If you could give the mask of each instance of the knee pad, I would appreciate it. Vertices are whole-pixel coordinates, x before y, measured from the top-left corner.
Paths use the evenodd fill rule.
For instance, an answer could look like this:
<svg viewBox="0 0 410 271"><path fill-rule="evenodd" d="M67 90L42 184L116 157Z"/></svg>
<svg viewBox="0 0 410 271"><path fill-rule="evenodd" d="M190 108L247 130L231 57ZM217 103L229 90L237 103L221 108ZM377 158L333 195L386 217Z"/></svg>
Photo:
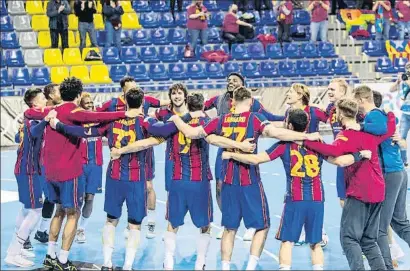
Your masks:
<svg viewBox="0 0 410 271"><path fill-rule="evenodd" d="M128 223L135 225L140 225L141 223L141 221L139 222L134 219L128 218Z"/></svg>
<svg viewBox="0 0 410 271"><path fill-rule="evenodd" d="M51 218L53 214L54 210L54 206L55 204L51 202L46 199L44 202L42 210L42 217L45 218Z"/></svg>

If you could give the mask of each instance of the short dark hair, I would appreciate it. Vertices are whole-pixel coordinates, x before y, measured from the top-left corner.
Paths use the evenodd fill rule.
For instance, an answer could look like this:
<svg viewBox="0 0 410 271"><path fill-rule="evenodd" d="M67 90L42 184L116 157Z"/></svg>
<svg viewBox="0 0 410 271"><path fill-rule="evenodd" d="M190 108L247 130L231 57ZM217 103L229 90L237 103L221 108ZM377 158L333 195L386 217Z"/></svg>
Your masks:
<svg viewBox="0 0 410 271"><path fill-rule="evenodd" d="M292 124L293 128L294 131L298 132L302 132L306 131L306 129L308 122L308 118L307 114L304 110L300 109L290 109L288 113L288 120L287 120L289 124Z"/></svg>
<svg viewBox="0 0 410 271"><path fill-rule="evenodd" d="M35 97L39 94L44 92L39 88L29 88L24 94L24 102L31 108L33 106L32 102Z"/></svg>
<svg viewBox="0 0 410 271"><path fill-rule="evenodd" d="M75 100L76 98L80 96L83 91L83 85L81 80L75 77L69 77L64 79L62 83L60 85L60 91L62 100L65 101L71 102Z"/></svg>
<svg viewBox="0 0 410 271"><path fill-rule="evenodd" d="M234 100L240 102L244 101L244 100L252 98L251 93L246 87L238 87L234 92Z"/></svg>
<svg viewBox="0 0 410 271"><path fill-rule="evenodd" d="M245 86L245 81L244 77L239 73L237 72L233 72L229 74L227 78L228 80L229 78L229 77L233 76L237 76L242 81L242 85Z"/></svg>
<svg viewBox="0 0 410 271"><path fill-rule="evenodd" d="M54 89L54 88L59 85L58 84L52 83L49 84L44 87L44 94L47 100L50 100L51 99L50 94L53 94L55 90Z"/></svg>
<svg viewBox="0 0 410 271"><path fill-rule="evenodd" d="M357 115L358 111L358 104L354 100L347 98L343 98L338 101L337 100L336 106L339 111L340 109L340 113L344 115L344 116L348 118L355 119Z"/></svg>
<svg viewBox="0 0 410 271"><path fill-rule="evenodd" d="M378 108L382 105L383 99L383 95L378 91L373 91L373 99L376 107Z"/></svg>
<svg viewBox="0 0 410 271"><path fill-rule="evenodd" d="M140 108L143 102L144 98L144 93L141 88L131 88L125 95L128 107L133 109Z"/></svg>
<svg viewBox="0 0 410 271"><path fill-rule="evenodd" d="M135 81L134 77L130 76L125 76L120 80L120 84L121 88L125 88L124 87L127 82L135 82Z"/></svg>
<svg viewBox="0 0 410 271"><path fill-rule="evenodd" d="M203 110L204 106L204 97L202 94L198 93L192 93L194 94L189 94L187 97L187 106L189 111L191 112L196 111Z"/></svg>

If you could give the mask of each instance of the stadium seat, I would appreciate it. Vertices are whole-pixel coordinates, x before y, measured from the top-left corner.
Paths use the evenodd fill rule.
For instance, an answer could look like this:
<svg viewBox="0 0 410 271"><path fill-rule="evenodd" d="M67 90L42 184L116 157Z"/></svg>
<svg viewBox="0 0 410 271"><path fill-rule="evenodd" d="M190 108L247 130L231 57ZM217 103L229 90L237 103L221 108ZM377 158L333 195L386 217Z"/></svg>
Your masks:
<svg viewBox="0 0 410 271"><path fill-rule="evenodd" d="M126 13L121 16L122 24L123 29L137 29L141 28L141 26L139 22L139 20L136 13Z"/></svg>
<svg viewBox="0 0 410 271"><path fill-rule="evenodd" d="M144 13L140 14L140 21L143 28L158 28L160 24L159 16L158 13L150 12L148 13Z"/></svg>
<svg viewBox="0 0 410 271"><path fill-rule="evenodd" d="M149 45L152 43L151 40L149 31L145 29L141 29L133 32L133 41L135 45Z"/></svg>
<svg viewBox="0 0 410 271"><path fill-rule="evenodd" d="M366 41L363 43L362 52L367 55L370 56L375 57L387 55L387 53L385 47L385 41L381 41L369 40L371 41Z"/></svg>
<svg viewBox="0 0 410 271"><path fill-rule="evenodd" d="M168 63L177 62L178 60L178 54L175 48L176 47L169 46L165 46L163 47L159 47L159 57L160 61L165 62L170 62Z"/></svg>
<svg viewBox="0 0 410 271"><path fill-rule="evenodd" d="M318 47L318 52L320 57L330 58L332 57L336 57L335 49L333 44L329 42L319 42Z"/></svg>
<svg viewBox="0 0 410 271"><path fill-rule="evenodd" d="M211 43L221 43L222 41L221 34L218 28L214 27L208 29L208 42Z"/></svg>
<svg viewBox="0 0 410 271"><path fill-rule="evenodd" d="M313 70L313 66L310 60L306 59L302 59L304 60L297 60L296 63L296 73L302 76L315 76L317 73Z"/></svg>
<svg viewBox="0 0 410 271"><path fill-rule="evenodd" d="M43 53L41 49L33 49L31 50L25 50L24 54L24 58L26 65L30 67L35 66L44 66L43 57Z"/></svg>
<svg viewBox="0 0 410 271"><path fill-rule="evenodd" d="M387 57L383 57L378 59L375 68L376 72L389 73L396 73L396 71L393 67L392 61Z"/></svg>
<svg viewBox="0 0 410 271"><path fill-rule="evenodd" d="M20 47L19 43L18 42L17 36L15 32L1 32L0 41L1 39L1 48L6 49L16 49Z"/></svg>
<svg viewBox="0 0 410 271"><path fill-rule="evenodd" d="M152 11L151 6L148 1L144 0L139 0L141 1L132 1L132 4L133 8L137 13L148 12Z"/></svg>
<svg viewBox="0 0 410 271"><path fill-rule="evenodd" d="M71 30L76 30L77 32L78 28L78 18L75 14L71 14L69 15L68 16L68 29Z"/></svg>
<svg viewBox="0 0 410 271"><path fill-rule="evenodd" d="M4 51L0 51L0 67L6 67L6 58L4 54Z"/></svg>
<svg viewBox="0 0 410 271"><path fill-rule="evenodd" d="M231 50L232 58L238 60L247 60L251 59L250 55L248 54L246 45L244 44L233 44Z"/></svg>
<svg viewBox="0 0 410 271"><path fill-rule="evenodd" d="M64 64L72 66L79 65L83 65L83 62L81 57L81 53L79 49L80 48L68 48L64 50L63 55L63 60Z"/></svg>
<svg viewBox="0 0 410 271"><path fill-rule="evenodd" d="M315 43L311 42L306 42L308 43L302 43L301 46L301 56L305 57L306 58L317 58L318 56L318 51Z"/></svg>
<svg viewBox="0 0 410 271"><path fill-rule="evenodd" d="M71 66L70 75L71 77L75 77L79 79L85 84L90 84L95 82L91 82L89 71L87 66L73 66L72 68Z"/></svg>
<svg viewBox="0 0 410 271"><path fill-rule="evenodd" d="M96 5L97 3L96 8L97 14L101 14L102 12L103 7L100 1L96 1ZM135 2L134 0L133 2Z"/></svg>
<svg viewBox="0 0 410 271"><path fill-rule="evenodd" d="M266 56L271 59L282 59L286 57L283 54L282 48L280 44L281 43L276 43L272 44L268 44L266 48Z"/></svg>
<svg viewBox="0 0 410 271"><path fill-rule="evenodd" d="M30 23L30 17L26 15L22 15L18 16L14 16L13 19L13 24L16 31L31 31L32 29Z"/></svg>
<svg viewBox="0 0 410 271"><path fill-rule="evenodd" d="M51 47L51 41L50 32L48 31L42 31L38 32L38 44L40 48L45 49L46 49Z"/></svg>
<svg viewBox="0 0 410 271"><path fill-rule="evenodd" d="M11 80L14 86L27 86L32 84L31 79L30 81L29 70L26 68L14 68L16 69L12 69L12 73Z"/></svg>
<svg viewBox="0 0 410 271"><path fill-rule="evenodd" d="M31 73L31 82L35 85L41 86L46 85L50 83L50 77L49 70L45 67L41 67L43 68L33 68L33 69Z"/></svg>
<svg viewBox="0 0 410 271"><path fill-rule="evenodd" d="M92 83L107 84L113 83L109 76L109 72L107 66L103 65L95 65L90 67L90 78Z"/></svg>
<svg viewBox="0 0 410 271"><path fill-rule="evenodd" d="M122 52L121 56L122 62L129 64L132 63L139 63L142 61L139 59L139 55L136 47L123 47L121 48Z"/></svg>
<svg viewBox="0 0 410 271"><path fill-rule="evenodd" d="M186 12L180 12L176 14L175 15L175 22L177 26L182 27L186 27L187 21L187 19Z"/></svg>
<svg viewBox="0 0 410 271"><path fill-rule="evenodd" d="M114 47L109 47L111 48L103 48L103 53L102 55L104 63L109 64L120 64L123 62L121 61L119 53L118 48Z"/></svg>
<svg viewBox="0 0 410 271"><path fill-rule="evenodd" d="M11 17L6 15L0 17L0 31L3 32L7 32L12 31L14 30L13 25L11 21Z"/></svg>
<svg viewBox="0 0 410 271"><path fill-rule="evenodd" d="M169 11L170 8L169 7L166 2L167 1L161 0L157 0L155 1L151 1L149 2L151 6L153 11L158 12L164 12Z"/></svg>
<svg viewBox="0 0 410 271"><path fill-rule="evenodd" d="M163 45L171 43L169 42L167 32L162 28L157 28L159 29L151 30L151 41L156 45Z"/></svg>
<svg viewBox="0 0 410 271"><path fill-rule="evenodd" d="M292 39L295 41L309 41L310 39L310 25L292 25L290 30Z"/></svg>
<svg viewBox="0 0 410 271"><path fill-rule="evenodd" d="M173 44L187 44L186 31L182 29L179 29L173 28L168 30L168 40Z"/></svg>
<svg viewBox="0 0 410 271"><path fill-rule="evenodd" d="M239 63L235 62L229 62L224 64L224 75L227 76L231 73L235 72L239 72L239 73L241 72L240 68Z"/></svg>
<svg viewBox="0 0 410 271"><path fill-rule="evenodd" d="M293 18L294 16L293 24L296 25L298 24L303 25L309 25L310 23L310 16L309 12L303 9L295 9L293 12Z"/></svg>
<svg viewBox="0 0 410 271"><path fill-rule="evenodd" d="M208 77L212 79L216 79L225 78L224 74L223 73L222 65L219 63L206 63L205 69L207 77Z"/></svg>
<svg viewBox="0 0 410 271"><path fill-rule="evenodd" d="M406 63L408 62L408 59L403 57L404 58L398 58L394 59L394 64L393 62L394 69L398 72L404 72L405 70L404 68Z"/></svg>
<svg viewBox="0 0 410 271"><path fill-rule="evenodd" d="M20 50L7 50L5 53L6 61L6 65L9 67L24 67L25 65L25 64L22 51Z"/></svg>
<svg viewBox="0 0 410 271"><path fill-rule="evenodd" d="M104 30L105 28L102 14L94 14L94 22L95 30Z"/></svg>
<svg viewBox="0 0 410 271"><path fill-rule="evenodd" d="M155 81L165 81L169 79L169 76L164 65L165 64L151 64L149 67L149 74L151 79Z"/></svg>
<svg viewBox="0 0 410 271"><path fill-rule="evenodd" d="M25 5L25 1L15 0L11 0L13 1L7 1L8 5L8 11L9 15L23 15L27 14L24 5Z"/></svg>
<svg viewBox="0 0 410 271"><path fill-rule="evenodd" d="M60 66L64 65L63 59L62 57L61 50L59 49L46 49L44 52L44 63L48 66Z"/></svg>
<svg viewBox="0 0 410 271"><path fill-rule="evenodd" d="M123 9L124 13L135 13L135 12L131 4L131 1L127 0L123 0L125 1L119 1L120 4Z"/></svg>
<svg viewBox="0 0 410 271"><path fill-rule="evenodd" d="M256 21L252 24L255 26L257 26L261 25L261 20L259 12L255 11L253 13L255 20Z"/></svg>
<svg viewBox="0 0 410 271"><path fill-rule="evenodd" d="M52 67L51 70L51 80L53 83L60 84L65 78L69 77L69 71L67 67L65 66L60 66L58 67Z"/></svg>
<svg viewBox="0 0 410 271"><path fill-rule="evenodd" d="M291 61L287 60L283 60L279 62L278 69L279 74L284 77L288 77L295 76L296 74L295 63Z"/></svg>
<svg viewBox="0 0 410 271"><path fill-rule="evenodd" d="M261 43L251 43L250 45L249 43L247 50L250 57L251 58L255 60L267 59L266 58L264 47Z"/></svg>
<svg viewBox="0 0 410 271"><path fill-rule="evenodd" d="M159 20L160 27L167 28L174 28L176 25L173 18L171 13L170 12L166 12L161 14Z"/></svg>
<svg viewBox="0 0 410 271"><path fill-rule="evenodd" d="M130 65L128 74L133 77L134 77L137 82L142 81L150 81L145 64L133 64L131 65Z"/></svg>
<svg viewBox="0 0 410 271"><path fill-rule="evenodd" d="M26 11L28 15L41 15L46 13L46 12L43 7L43 1L39 0L32 0L30 1L26 1Z"/></svg>
<svg viewBox="0 0 410 271"><path fill-rule="evenodd" d="M203 79L207 78L207 77L204 71L204 67L203 67L202 63L190 63L188 64L187 65L187 76L191 79Z"/></svg>
<svg viewBox="0 0 410 271"><path fill-rule="evenodd" d="M211 16L209 21L209 25L212 26L221 27L225 16L225 13L222 11L217 12L211 13Z"/></svg>
<svg viewBox="0 0 410 271"><path fill-rule="evenodd" d="M196 54L194 54L194 56L189 58L185 58L184 54L185 50L185 46L179 46L177 47L178 53L178 58L183 62L195 62L199 60L200 56Z"/></svg>
<svg viewBox="0 0 410 271"><path fill-rule="evenodd" d="M31 25L33 30L36 31L49 31L49 18L45 15L33 15L32 18Z"/></svg>
<svg viewBox="0 0 410 271"><path fill-rule="evenodd" d="M141 52L140 56L142 61L148 63L155 63L159 62L159 59L156 47L141 47Z"/></svg>
<svg viewBox="0 0 410 271"><path fill-rule="evenodd" d="M208 11L219 11L219 8L216 0L210 0L208 1L204 1L204 5L207 7Z"/></svg>
<svg viewBox="0 0 410 271"><path fill-rule="evenodd" d="M7 7L6 4L5 0L0 0L0 14L1 16L8 15Z"/></svg>
<svg viewBox="0 0 410 271"><path fill-rule="evenodd" d="M332 74L332 70L331 72L330 66L327 60L326 59L322 59L320 60L314 60L313 63L313 68L315 72L319 75L328 75Z"/></svg>
<svg viewBox="0 0 410 271"><path fill-rule="evenodd" d="M299 45L296 43L285 43L283 47L283 54L288 58L300 58L300 52Z"/></svg>
<svg viewBox="0 0 410 271"><path fill-rule="evenodd" d="M260 73L263 76L268 78L277 77L279 76L278 70L275 63L271 61L263 61L265 62L261 62Z"/></svg>
<svg viewBox="0 0 410 271"><path fill-rule="evenodd" d="M348 69L348 65L346 63L343 59L335 59L331 61L331 68L337 76L338 75L349 75L351 74Z"/></svg>
<svg viewBox="0 0 410 271"><path fill-rule="evenodd" d="M244 62L242 65L242 74L247 78L258 78L262 77L261 72L260 74L260 69L259 65L255 62Z"/></svg>
<svg viewBox="0 0 410 271"><path fill-rule="evenodd" d="M93 47L89 48L84 48L82 51L82 59L85 65L99 65L103 64L103 61L95 60L89 61L85 61L85 59L89 51L93 50L98 53L101 54L100 49L97 47Z"/></svg>
<svg viewBox="0 0 410 271"><path fill-rule="evenodd" d="M127 69L126 65L112 65L110 69L110 77L113 81L114 82L119 82L123 77L127 75Z"/></svg>
<svg viewBox="0 0 410 271"><path fill-rule="evenodd" d="M96 31L96 34L98 46L103 47L105 46L106 40L106 32L104 31Z"/></svg>
<svg viewBox="0 0 410 271"><path fill-rule="evenodd" d="M168 73L171 79L176 80L187 80L188 78L184 65L180 63L176 64L170 64L168 68Z"/></svg>
<svg viewBox="0 0 410 271"><path fill-rule="evenodd" d="M218 51L216 50L221 50L228 54L229 55L230 55L229 48L230 47L226 44L216 44L213 46L213 50Z"/></svg>
<svg viewBox="0 0 410 271"><path fill-rule="evenodd" d="M10 79L8 74L8 70L4 68L2 68L0 72L0 85L3 89L3 87L7 87L12 85L12 83Z"/></svg>
<svg viewBox="0 0 410 271"><path fill-rule="evenodd" d="M264 25L272 26L277 24L277 20L275 12L271 10L267 10L269 11L262 11L261 18L261 24Z"/></svg>

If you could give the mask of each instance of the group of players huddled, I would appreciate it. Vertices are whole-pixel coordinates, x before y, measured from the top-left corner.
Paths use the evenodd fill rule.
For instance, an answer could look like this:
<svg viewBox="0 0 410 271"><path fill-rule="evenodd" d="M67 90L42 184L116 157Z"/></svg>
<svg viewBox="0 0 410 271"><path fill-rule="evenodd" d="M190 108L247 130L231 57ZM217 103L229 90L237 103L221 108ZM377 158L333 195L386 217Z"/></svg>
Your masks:
<svg viewBox="0 0 410 271"><path fill-rule="evenodd" d="M86 243L85 229L93 208L94 195L102 192L102 137L107 137L112 156L106 174L104 211L108 214L103 230L103 270L114 270L112 259L116 228L125 201L128 211L127 238L123 270L131 270L140 243L142 222L147 215L147 238L155 238L155 208L156 198L152 183L155 161L153 147L166 142L165 165L165 188L168 194L166 216L169 223L164 236L165 252L163 266L165 270L173 270L177 232L189 210L193 224L198 228L196 270L204 270L211 237L210 230L213 217L209 144L219 146L215 164L216 198L222 214L221 249L221 270L229 270L236 233L242 219L247 231L243 239L252 241L246 270L255 270L262 252L270 226L269 209L258 165L278 158L282 160L286 174L284 209L276 238L282 242L279 254L280 270L290 270L293 243L310 243L313 270L323 270L324 260L322 247L328 240L323 230L324 210L324 192L321 176L322 160L337 165L337 191L343 208L340 232L341 245L352 270L364 270L362 252L373 270L394 269L387 235L389 226L410 245L410 228L405 209L407 184L407 176L399 151L406 148L406 142L396 134L396 119L393 113L378 109L381 103L381 95L365 86L358 87L350 95L347 83L342 79L333 79L328 88L329 106L323 109L310 103L310 91L304 84L293 84L287 93L286 100L289 108L283 117L268 112L246 87L244 78L239 73L231 73L227 79L227 91L206 101L202 94L192 93L181 83L173 84L168 91L169 101L163 101L145 95L131 76L121 79L122 95L95 108L90 94L83 92L82 82L74 77L65 79L60 85L50 84L43 90L35 88L25 91L24 100L29 107L24 113L24 120L15 141L20 143L15 169L20 201L24 205L17 217L16 232L7 251L6 263L13 266L29 267L35 264L26 258L36 257L31 250L30 235L43 215L41 224L34 238L49 245L43 264L46 270L78 270L68 258L72 242ZM323 143L318 131L320 122L330 122L336 140L330 145ZM265 151L257 152L257 143L260 136L274 138L281 140ZM61 248L58 252L56 242L65 219ZM215 107L218 117L211 119L205 112ZM149 108L157 108L154 114L148 114ZM57 207L52 219L55 203Z"/></svg>

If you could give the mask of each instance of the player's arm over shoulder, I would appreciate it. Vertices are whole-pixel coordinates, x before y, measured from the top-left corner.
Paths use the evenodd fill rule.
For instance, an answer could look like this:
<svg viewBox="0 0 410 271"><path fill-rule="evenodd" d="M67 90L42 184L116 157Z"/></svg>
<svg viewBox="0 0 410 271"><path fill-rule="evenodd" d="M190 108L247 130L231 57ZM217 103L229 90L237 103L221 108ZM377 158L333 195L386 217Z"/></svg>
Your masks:
<svg viewBox="0 0 410 271"><path fill-rule="evenodd" d="M193 127L188 124L180 117L176 115L175 115L170 118L170 121L173 121L177 127L179 131L183 133L187 138L196 139L203 138L207 136L208 134L204 129L204 127L202 126ZM207 125L206 127L207 127L214 121L210 121Z"/></svg>

